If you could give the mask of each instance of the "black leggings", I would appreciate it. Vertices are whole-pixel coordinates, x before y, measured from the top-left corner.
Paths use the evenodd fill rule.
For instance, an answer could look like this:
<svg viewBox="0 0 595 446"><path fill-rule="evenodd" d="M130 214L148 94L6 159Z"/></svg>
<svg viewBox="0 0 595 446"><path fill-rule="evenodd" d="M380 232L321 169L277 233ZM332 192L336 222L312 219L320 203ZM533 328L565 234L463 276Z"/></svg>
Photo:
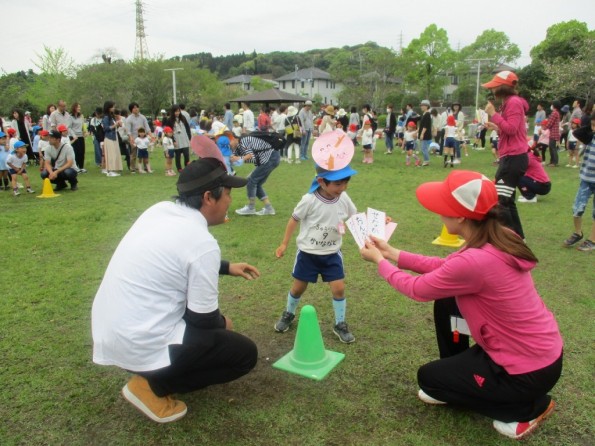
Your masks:
<svg viewBox="0 0 595 446"><path fill-rule="evenodd" d="M189 149L190 148L186 147L185 148L181 148L177 149L174 150L176 169L179 171L189 163ZM184 160L184 164L182 167L181 162L181 157L183 155Z"/></svg>
<svg viewBox="0 0 595 446"><path fill-rule="evenodd" d="M418 371L418 385L425 393L438 400L453 405L467 408L494 419L506 422L519 421L528 421L534 419L546 410L552 397L546 394L554 387L560 376L562 368L562 355L550 365L539 370L517 375L511 375L493 361L485 351L478 345L468 348L468 337L462 344L460 335L457 348L450 352L451 356L442 357L453 345L450 327L450 316L459 314L454 297L435 301L435 324L442 359L425 364Z"/></svg>
<svg viewBox="0 0 595 446"><path fill-rule="evenodd" d="M524 175L528 167L528 155L526 151L525 153L518 155L507 155L501 157L495 177L499 203L503 211L502 215L505 225L517 233L523 240L525 237L515 201L516 194L516 190L519 185L520 180Z"/></svg>

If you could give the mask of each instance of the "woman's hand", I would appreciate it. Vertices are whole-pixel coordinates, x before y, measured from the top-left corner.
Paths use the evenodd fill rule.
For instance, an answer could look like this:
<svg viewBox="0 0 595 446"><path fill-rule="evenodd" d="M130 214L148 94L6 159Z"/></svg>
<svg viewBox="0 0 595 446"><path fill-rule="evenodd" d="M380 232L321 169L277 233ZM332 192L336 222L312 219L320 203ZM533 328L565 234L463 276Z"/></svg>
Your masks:
<svg viewBox="0 0 595 446"><path fill-rule="evenodd" d="M495 115L495 108L492 102L488 102L485 107L485 112L491 117L494 113Z"/></svg>
<svg viewBox="0 0 595 446"><path fill-rule="evenodd" d="M364 247L360 249L360 253L363 259L367 261L372 262L377 264L384 259L384 257L381 252L375 244L371 240L366 240Z"/></svg>

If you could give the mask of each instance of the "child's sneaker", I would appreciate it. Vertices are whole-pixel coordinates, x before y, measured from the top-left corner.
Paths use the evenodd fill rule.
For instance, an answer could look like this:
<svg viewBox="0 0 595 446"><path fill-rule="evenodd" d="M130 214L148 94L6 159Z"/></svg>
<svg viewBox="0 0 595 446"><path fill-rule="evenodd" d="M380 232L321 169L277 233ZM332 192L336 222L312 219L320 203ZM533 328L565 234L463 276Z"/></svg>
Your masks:
<svg viewBox="0 0 595 446"><path fill-rule="evenodd" d="M348 326L346 322L341 322L334 326L333 331L339 338L343 343L351 343L355 341L355 338L349 330Z"/></svg>
<svg viewBox="0 0 595 446"><path fill-rule="evenodd" d="M521 203L537 203L537 196L533 197L532 199L528 199L526 198L521 195L518 199L517 201Z"/></svg>
<svg viewBox="0 0 595 446"><path fill-rule="evenodd" d="M122 389L122 396L144 414L154 421L161 423L166 423L175 421L186 415L187 411L186 405L181 401L176 400L169 396L159 397L153 392L145 378L135 374Z"/></svg>
<svg viewBox="0 0 595 446"><path fill-rule="evenodd" d="M586 252L591 251L595 249L595 242L592 241L588 239L581 244L576 248L580 251Z"/></svg>
<svg viewBox="0 0 595 446"><path fill-rule="evenodd" d="M493 426L500 434L513 439L521 439L533 432L553 411L555 407L555 403L552 399L545 411L535 419L527 422L510 422L508 423L496 420L493 421Z"/></svg>
<svg viewBox="0 0 595 446"><path fill-rule="evenodd" d="M419 159L415 161L415 166L418 167L419 167L421 162Z"/></svg>
<svg viewBox="0 0 595 446"><path fill-rule="evenodd" d="M564 246L569 247L573 246L583 238L583 234L581 233L582 234L573 233L569 238L564 241Z"/></svg>
<svg viewBox="0 0 595 446"><path fill-rule="evenodd" d="M19 196L20 194L19 190L17 189L19 188L14 188L13 191L13 195L15 196Z"/></svg>
<svg viewBox="0 0 595 446"><path fill-rule="evenodd" d="M276 332L283 333L287 331L295 318L295 314L284 311L282 314L281 318L275 323L274 328Z"/></svg>
<svg viewBox="0 0 595 446"><path fill-rule="evenodd" d="M26 190L27 192L32 194L36 192L30 187L29 186Z"/></svg>

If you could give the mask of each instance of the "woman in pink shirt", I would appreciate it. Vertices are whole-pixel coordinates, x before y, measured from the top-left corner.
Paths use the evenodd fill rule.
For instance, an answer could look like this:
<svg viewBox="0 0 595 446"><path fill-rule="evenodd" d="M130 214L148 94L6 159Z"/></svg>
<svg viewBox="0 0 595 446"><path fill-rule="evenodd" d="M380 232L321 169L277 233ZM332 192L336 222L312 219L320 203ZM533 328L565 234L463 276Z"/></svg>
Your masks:
<svg viewBox="0 0 595 446"><path fill-rule="evenodd" d="M547 195L551 190L551 181L542 164L542 160L537 149L529 149L528 154L529 162L527 170L525 174L519 181L519 190L522 195L518 198L518 202L525 203L537 203L537 195Z"/></svg>
<svg viewBox="0 0 595 446"><path fill-rule="evenodd" d="M425 364L418 371L419 397L424 403L465 407L494 419L493 425L498 432L511 438L522 438L534 430L554 409L554 402L548 394L559 379L562 368L562 340L554 316L545 306L534 285L530 272L538 260L522 240L499 221L498 193L494 183L480 173L454 170L443 182L424 183L416 190L417 198L424 207L439 215L449 233L459 235L466 240L466 246L445 258L429 257L399 250L376 238L372 238L360 251L365 260L378 264L378 273L397 291L416 301L434 301L434 316L438 343L441 359ZM470 348L467 334L477 343ZM420 275L411 275L401 269L410 270Z"/></svg>
<svg viewBox="0 0 595 446"><path fill-rule="evenodd" d="M499 162L497 171L495 175L499 201L502 206L504 224L513 230L523 239L525 238L515 201L515 195L520 179L528 168L527 145L527 132L525 116L528 110L528 104L517 92L518 77L512 71L503 71L496 74L492 80L482 86L491 90L497 100L501 100L501 105L497 112L495 105L490 102L486 105L485 110L491 120L486 125L491 130L497 130L499 137L498 146Z"/></svg>

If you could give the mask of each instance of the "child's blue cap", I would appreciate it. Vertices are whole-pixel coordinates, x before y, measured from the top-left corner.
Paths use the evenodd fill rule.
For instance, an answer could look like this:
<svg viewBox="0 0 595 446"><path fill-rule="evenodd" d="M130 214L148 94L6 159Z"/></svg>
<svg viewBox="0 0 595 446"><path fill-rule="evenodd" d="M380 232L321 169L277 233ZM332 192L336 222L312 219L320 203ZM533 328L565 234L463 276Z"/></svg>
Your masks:
<svg viewBox="0 0 595 446"><path fill-rule="evenodd" d="M357 174L357 172L348 165L341 169L332 171L324 169L317 165L316 168L316 175L313 181L309 190L309 193L314 193L319 186L317 179L321 178L325 179L329 181L339 181Z"/></svg>
<svg viewBox="0 0 595 446"><path fill-rule="evenodd" d="M4 132L0 131L0 138L6 137L6 134Z"/></svg>
<svg viewBox="0 0 595 446"><path fill-rule="evenodd" d="M14 149L19 149L19 148L27 146L27 144L25 144L25 143L21 141L17 141L14 145Z"/></svg>

